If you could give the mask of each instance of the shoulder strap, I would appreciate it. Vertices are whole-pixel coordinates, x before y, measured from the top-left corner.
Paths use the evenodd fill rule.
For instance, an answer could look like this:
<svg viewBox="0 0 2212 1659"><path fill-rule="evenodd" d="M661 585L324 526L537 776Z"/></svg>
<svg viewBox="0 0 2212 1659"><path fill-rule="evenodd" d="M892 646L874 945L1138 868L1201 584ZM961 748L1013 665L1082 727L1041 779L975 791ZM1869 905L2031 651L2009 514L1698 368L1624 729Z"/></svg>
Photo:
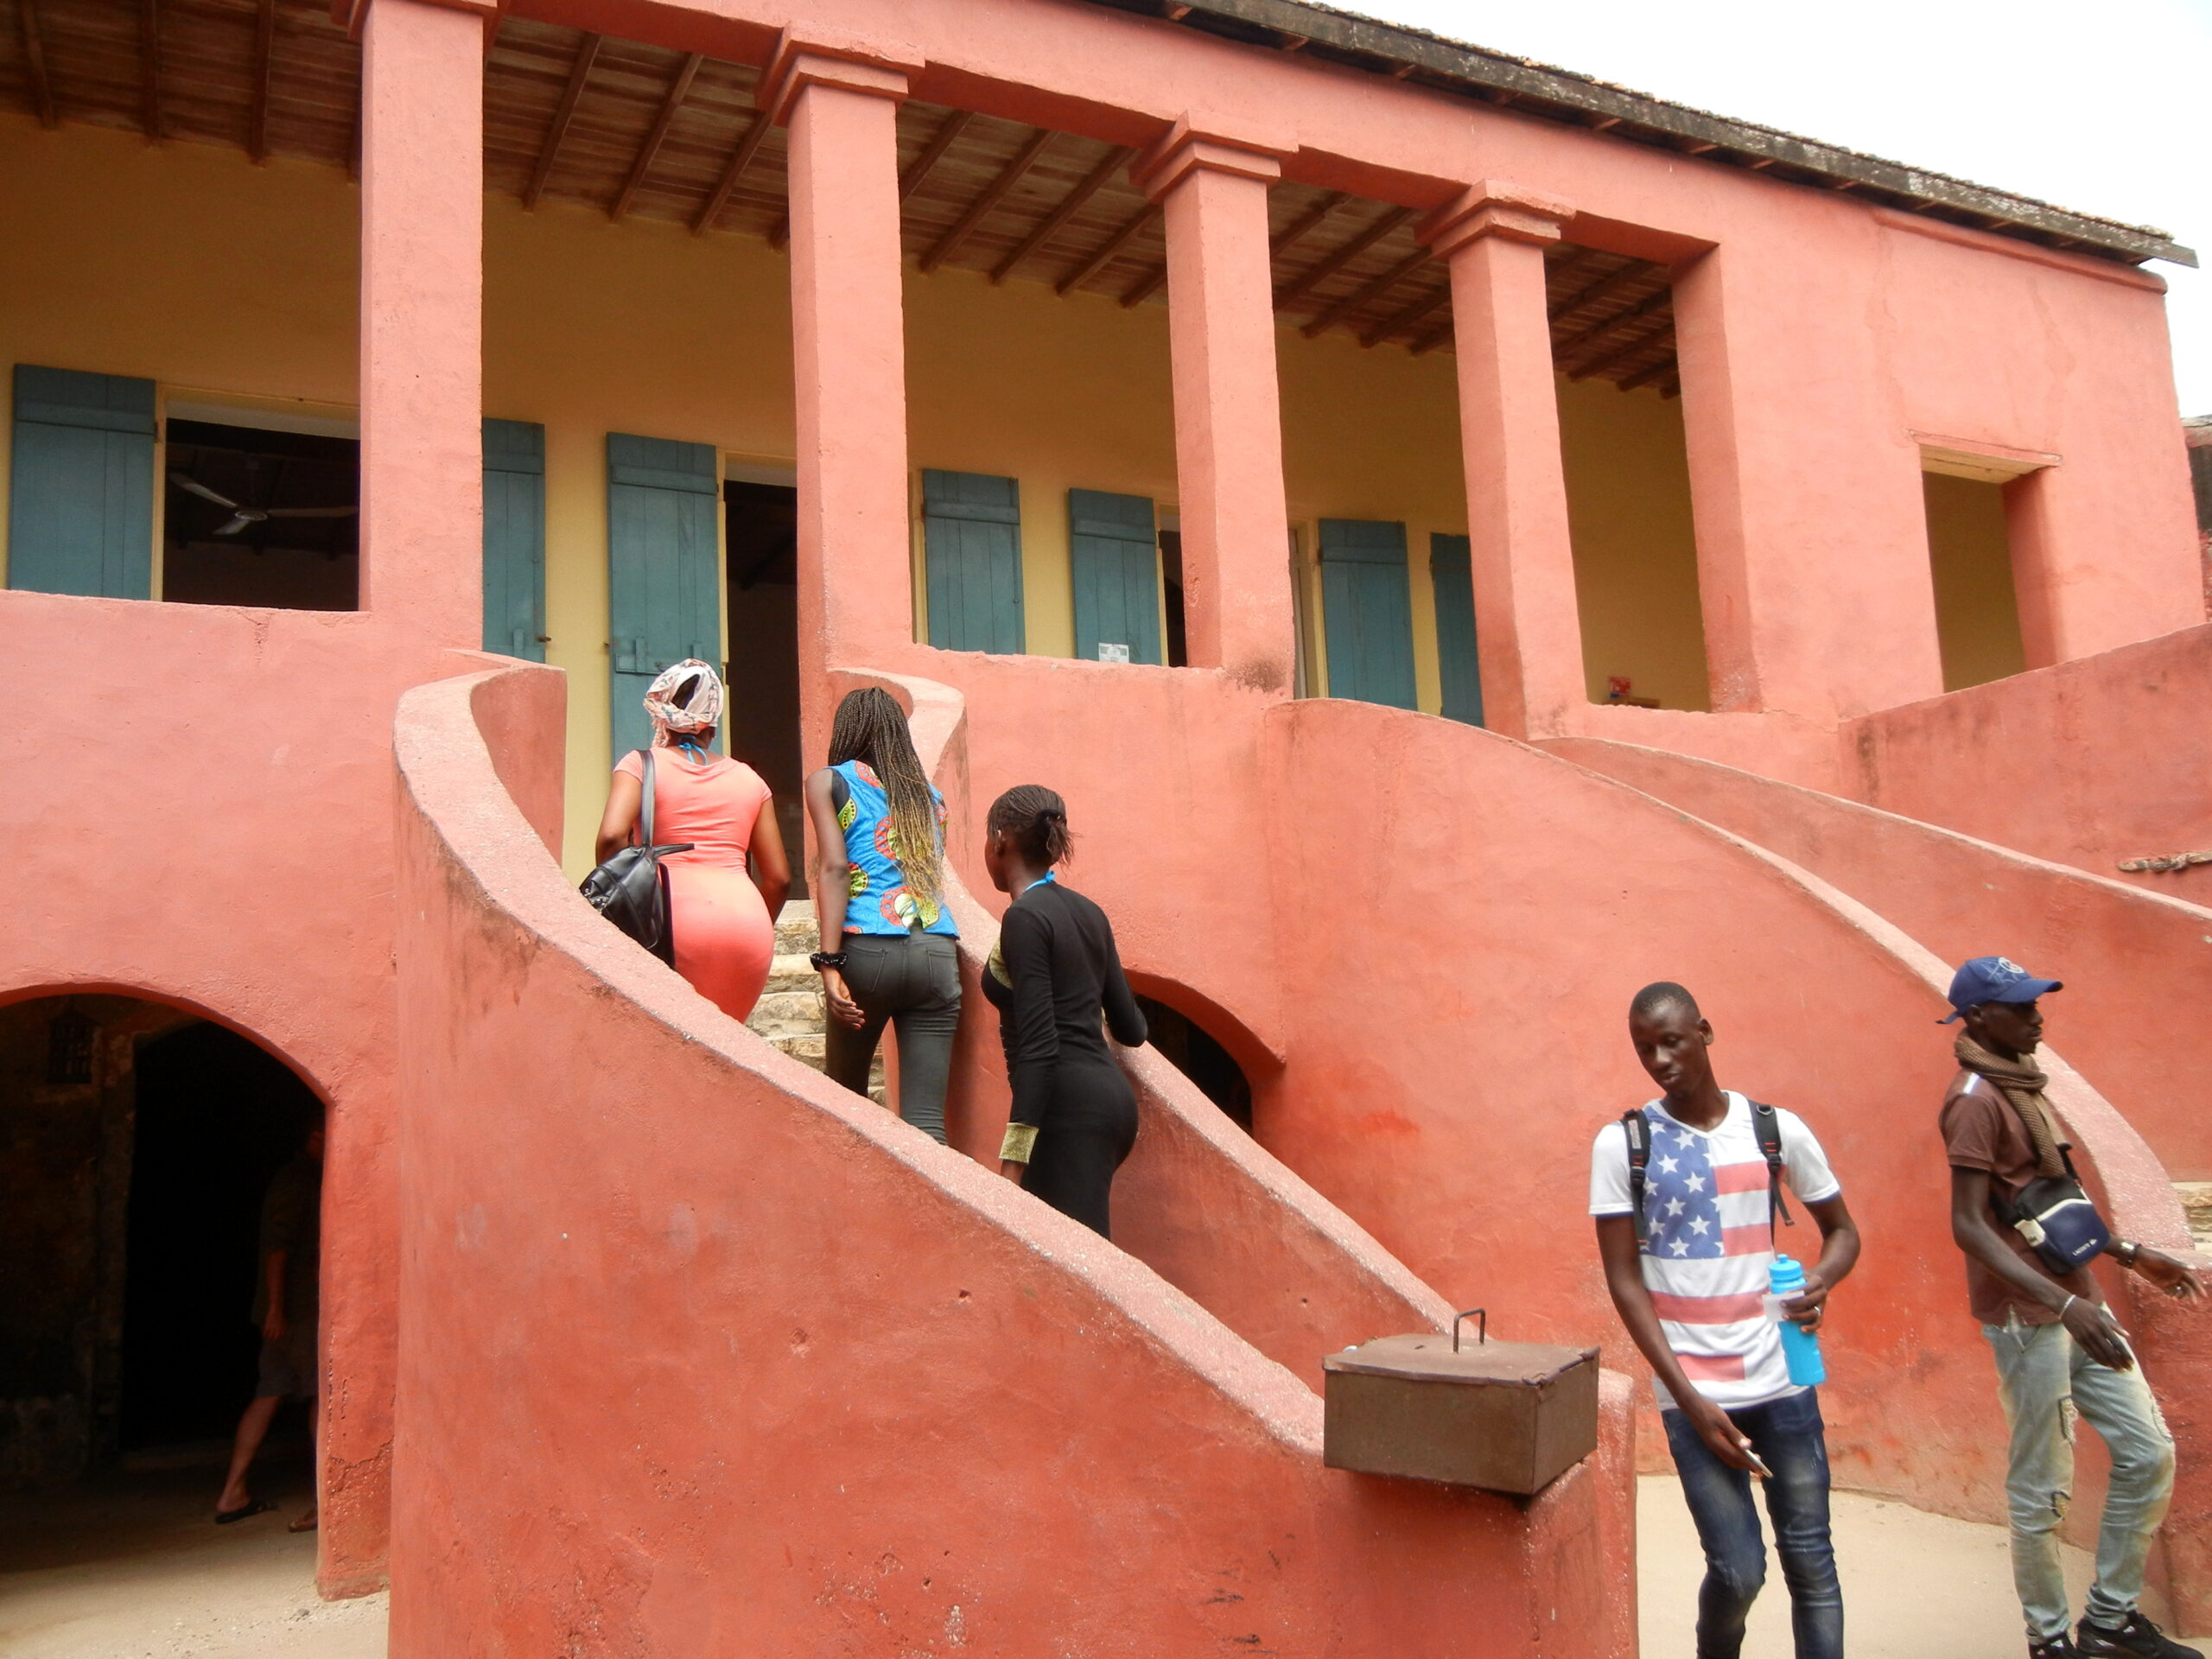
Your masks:
<svg viewBox="0 0 2212 1659"><path fill-rule="evenodd" d="M1640 1251L1648 1242L1644 1201L1650 1148L1649 1121L1640 1109L1626 1112L1620 1120L1627 1144L1634 1236Z"/></svg>
<svg viewBox="0 0 2212 1659"><path fill-rule="evenodd" d="M651 747L638 750L641 762L640 845L649 848L654 844L655 766Z"/></svg>
<svg viewBox="0 0 2212 1659"><path fill-rule="evenodd" d="M1751 1104L1757 1141L1767 1164L1770 1178L1770 1220L1778 1216L1784 1226L1795 1224L1782 1192L1783 1166L1778 1115L1772 1105L1752 1101Z"/></svg>

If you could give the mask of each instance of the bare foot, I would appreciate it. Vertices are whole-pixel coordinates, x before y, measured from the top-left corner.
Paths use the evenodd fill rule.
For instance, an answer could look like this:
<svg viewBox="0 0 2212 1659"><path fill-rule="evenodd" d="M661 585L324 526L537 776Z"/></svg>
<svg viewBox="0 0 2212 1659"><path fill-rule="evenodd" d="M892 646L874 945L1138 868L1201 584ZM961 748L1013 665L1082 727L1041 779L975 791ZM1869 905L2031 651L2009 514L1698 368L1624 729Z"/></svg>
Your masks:
<svg viewBox="0 0 2212 1659"><path fill-rule="evenodd" d="M316 1531L319 1524L318 1510L311 1507L289 1525L288 1531L297 1534Z"/></svg>

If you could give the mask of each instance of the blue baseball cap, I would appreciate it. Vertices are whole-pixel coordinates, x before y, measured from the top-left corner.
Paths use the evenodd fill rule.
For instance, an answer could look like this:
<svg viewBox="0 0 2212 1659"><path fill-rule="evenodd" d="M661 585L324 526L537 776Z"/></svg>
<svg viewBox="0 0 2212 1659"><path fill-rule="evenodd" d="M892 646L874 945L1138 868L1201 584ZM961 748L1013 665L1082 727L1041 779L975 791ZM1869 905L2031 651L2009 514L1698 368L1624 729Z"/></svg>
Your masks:
<svg viewBox="0 0 2212 1659"><path fill-rule="evenodd" d="M1947 995L1955 1012L1938 1023L1952 1023L1960 1019L1967 1009L1987 1002L2024 1003L2036 1000L2047 992L2063 988L2062 982L2035 977L2005 957L1994 956L1974 958L1958 968Z"/></svg>

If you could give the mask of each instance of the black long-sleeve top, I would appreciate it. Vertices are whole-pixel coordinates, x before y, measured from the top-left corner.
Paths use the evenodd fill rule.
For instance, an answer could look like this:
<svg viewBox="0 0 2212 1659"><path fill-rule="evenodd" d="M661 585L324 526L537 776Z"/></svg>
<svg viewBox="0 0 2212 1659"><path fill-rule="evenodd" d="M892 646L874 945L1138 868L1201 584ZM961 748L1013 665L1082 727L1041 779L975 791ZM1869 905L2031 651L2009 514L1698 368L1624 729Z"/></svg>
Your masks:
<svg viewBox="0 0 2212 1659"><path fill-rule="evenodd" d="M1009 907L1001 924L999 951L1012 984L1002 984L990 970L982 976L982 989L999 1014L1013 1098L1012 1122L1041 1127L1054 1093L1054 1073L1058 1067L1093 1064L1116 1069L1101 1029L1101 1011L1115 1040L1131 1047L1147 1041L1147 1027L1125 979L1107 917L1096 903L1054 880L1033 886Z"/></svg>

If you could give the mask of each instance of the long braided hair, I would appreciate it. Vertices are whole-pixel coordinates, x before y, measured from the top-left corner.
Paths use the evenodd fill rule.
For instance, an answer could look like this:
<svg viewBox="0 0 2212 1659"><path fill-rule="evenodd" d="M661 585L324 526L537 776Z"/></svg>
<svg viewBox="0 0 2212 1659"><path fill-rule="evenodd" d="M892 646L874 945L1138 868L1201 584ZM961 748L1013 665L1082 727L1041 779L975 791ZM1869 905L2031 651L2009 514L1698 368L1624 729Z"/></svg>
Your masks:
<svg viewBox="0 0 2212 1659"><path fill-rule="evenodd" d="M863 762L875 772L887 794L893 836L891 850L908 889L917 900L934 906L941 899L939 828L935 796L915 748L904 710L888 692L878 687L864 687L847 694L836 710L829 749L829 762L832 766L853 760Z"/></svg>

